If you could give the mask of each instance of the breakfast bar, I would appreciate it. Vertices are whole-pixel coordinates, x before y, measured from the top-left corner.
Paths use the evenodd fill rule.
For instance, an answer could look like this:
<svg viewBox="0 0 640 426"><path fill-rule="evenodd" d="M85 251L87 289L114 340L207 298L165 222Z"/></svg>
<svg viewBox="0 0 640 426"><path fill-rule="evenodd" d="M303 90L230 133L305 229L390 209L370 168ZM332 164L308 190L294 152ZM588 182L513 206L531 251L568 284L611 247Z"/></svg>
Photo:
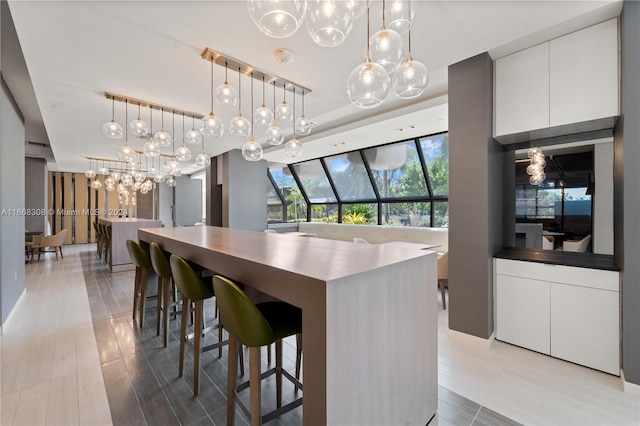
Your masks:
<svg viewBox="0 0 640 426"><path fill-rule="evenodd" d="M416 249L367 245L316 238L295 238L279 234L204 226L193 227L140 229L137 234L143 243L155 242L166 252L173 253L260 291L301 308L303 313L303 421L305 425L332 424L368 425L411 424L427 424L437 410L437 311L436 252Z"/></svg>

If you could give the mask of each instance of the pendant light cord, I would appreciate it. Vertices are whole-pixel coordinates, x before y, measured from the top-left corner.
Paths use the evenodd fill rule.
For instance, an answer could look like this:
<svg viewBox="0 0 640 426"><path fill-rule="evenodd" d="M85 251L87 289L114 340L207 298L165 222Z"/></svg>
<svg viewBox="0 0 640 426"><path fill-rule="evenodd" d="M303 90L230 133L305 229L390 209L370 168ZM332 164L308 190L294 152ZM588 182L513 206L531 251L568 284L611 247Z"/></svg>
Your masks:
<svg viewBox="0 0 640 426"><path fill-rule="evenodd" d="M265 106L265 84L264 75L262 78L262 93L262 105ZM252 75L253 77L253 74ZM253 83L252 84L253 86Z"/></svg>
<svg viewBox="0 0 640 426"><path fill-rule="evenodd" d="M128 123L128 98L125 103L125 123ZM125 125L125 145L128 145L128 125Z"/></svg>
<svg viewBox="0 0 640 426"><path fill-rule="evenodd" d="M382 8L383 6L382 15L382 27L383 29L386 28L385 21L385 14L386 4L385 0L382 0Z"/></svg>
<svg viewBox="0 0 640 426"><path fill-rule="evenodd" d="M253 123L254 117L254 106L253 102L254 92L254 82L253 73L252 71L250 75L251 79L251 88L250 92L251 96L250 95L251 101L251 140L253 143L254 135L254 127ZM263 87L263 105L264 103L264 85ZM263 85L264 83L264 78L263 80Z"/></svg>
<svg viewBox="0 0 640 426"><path fill-rule="evenodd" d="M241 69L239 66L238 71L238 80L239 84L238 93L238 103L239 107L238 112L239 110L239 115L241 115L241 104L242 100L241 93Z"/></svg>
<svg viewBox="0 0 640 426"><path fill-rule="evenodd" d="M274 113L276 109L276 81L274 81L273 84L273 107ZM274 115L274 122L276 121L275 116L275 114Z"/></svg>
<svg viewBox="0 0 640 426"><path fill-rule="evenodd" d="M304 98L305 94L304 90L302 90L302 111L301 115L304 116L305 106Z"/></svg>
<svg viewBox="0 0 640 426"><path fill-rule="evenodd" d="M210 93L211 99L211 115L213 115L214 92L214 79L213 72L214 74L213 65L213 58L211 61L210 71L211 77L211 89Z"/></svg>
<svg viewBox="0 0 640 426"><path fill-rule="evenodd" d="M112 99L112 121L115 121L115 100L113 96Z"/></svg>

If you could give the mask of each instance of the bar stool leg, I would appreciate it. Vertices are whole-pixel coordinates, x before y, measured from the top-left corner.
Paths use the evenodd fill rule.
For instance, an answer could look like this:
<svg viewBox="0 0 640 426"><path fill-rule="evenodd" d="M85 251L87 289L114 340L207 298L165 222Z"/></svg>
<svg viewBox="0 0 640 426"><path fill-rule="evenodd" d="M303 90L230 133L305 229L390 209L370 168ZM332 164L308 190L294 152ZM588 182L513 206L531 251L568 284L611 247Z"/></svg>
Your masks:
<svg viewBox="0 0 640 426"><path fill-rule="evenodd" d="M168 338L169 316L170 316L168 306L169 302L170 282L170 277L164 277L162 281L162 285L163 295L162 297L163 305L162 304L164 326L163 333L163 339L164 347L167 347L168 343Z"/></svg>
<svg viewBox="0 0 640 426"><path fill-rule="evenodd" d="M162 281L163 281L162 277L158 276L157 285L157 302L156 307L157 305L156 314L156 332L157 332L156 336L160 336L160 330L161 316L163 308L163 300L164 296L163 287Z"/></svg>
<svg viewBox="0 0 640 426"><path fill-rule="evenodd" d="M203 300L195 300L195 314L194 337L194 395L197 396L199 392L200 361L201 344L202 330L203 321L202 320Z"/></svg>
<svg viewBox="0 0 640 426"><path fill-rule="evenodd" d="M137 306L139 289L140 275L140 268L138 267L137 266L135 270L134 287L133 309L132 316L132 318L135 322L136 318Z"/></svg>
<svg viewBox="0 0 640 426"><path fill-rule="evenodd" d="M140 290L139 301L139 327L142 328L144 323L145 305L146 294L147 272L147 268L141 268L139 290Z"/></svg>
<svg viewBox="0 0 640 426"><path fill-rule="evenodd" d="M281 371L282 365L282 340L280 339L275 342L276 371L276 390L277 396L276 407L281 409L282 403L282 369Z"/></svg>
<svg viewBox="0 0 640 426"><path fill-rule="evenodd" d="M187 331L187 322L188 312L190 304L190 300L183 296L182 303L181 321L180 344L179 370L179 377L183 377L185 347Z"/></svg>
<svg viewBox="0 0 640 426"><path fill-rule="evenodd" d="M261 425L261 388L260 381L261 347L249 347L249 353L250 359L249 363L250 371L250 402L251 422L251 426L257 426Z"/></svg>
<svg viewBox="0 0 640 426"><path fill-rule="evenodd" d="M295 378L300 381L301 364L302 352L302 337L301 333L297 333L299 334L296 334L296 352L297 350L296 357ZM297 386L296 388L296 392L298 390Z"/></svg>
<svg viewBox="0 0 640 426"><path fill-rule="evenodd" d="M237 341L235 337L230 334L228 344L229 348L228 361L227 399L227 426L233 426L235 417L235 393L237 369Z"/></svg>

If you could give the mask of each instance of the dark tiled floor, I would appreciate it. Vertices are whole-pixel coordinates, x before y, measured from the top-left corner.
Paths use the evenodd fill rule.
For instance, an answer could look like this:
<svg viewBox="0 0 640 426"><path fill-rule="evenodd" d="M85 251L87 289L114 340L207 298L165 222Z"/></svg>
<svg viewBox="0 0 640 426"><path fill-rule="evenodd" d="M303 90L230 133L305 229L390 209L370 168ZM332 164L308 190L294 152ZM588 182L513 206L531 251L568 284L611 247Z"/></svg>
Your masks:
<svg viewBox="0 0 640 426"><path fill-rule="evenodd" d="M134 272L111 273L106 265L97 258L94 251L80 253L107 394L114 425L226 425L226 409L227 349L219 359L216 350L204 353L201 358L200 395L193 397L193 359L190 349L186 351L184 377L178 377L179 338L179 321L170 320L168 348L163 348L161 338L156 333L154 300L148 304L153 307L145 314L145 326L141 329L131 320ZM440 386L438 412L429 425L518 425L509 419ZM272 375L263 386L263 410L272 410L275 406L275 379ZM302 408L299 408L269 423L276 425L298 425L302 423ZM295 364L295 339L289 339L284 346L284 367L291 372ZM285 404L297 397L293 387L287 380L283 380L283 399ZM237 413L236 424L247 424L242 414ZM210 300L204 311L213 314L213 304ZM206 337L204 344L216 342L216 337ZM263 349L263 363L266 370L266 354ZM155 290L155 279L148 286Z"/></svg>

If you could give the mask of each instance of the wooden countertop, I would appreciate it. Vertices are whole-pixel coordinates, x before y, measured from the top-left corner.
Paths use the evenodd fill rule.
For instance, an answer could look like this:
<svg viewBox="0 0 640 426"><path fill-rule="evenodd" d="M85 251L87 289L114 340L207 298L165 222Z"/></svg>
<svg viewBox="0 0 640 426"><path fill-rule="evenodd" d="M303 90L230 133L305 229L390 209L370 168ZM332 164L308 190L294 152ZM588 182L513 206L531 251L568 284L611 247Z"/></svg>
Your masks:
<svg viewBox="0 0 640 426"><path fill-rule="evenodd" d="M606 270L619 271L620 269L616 263L613 255L608 255L588 253L568 252L527 248L506 248L494 255L497 258L526 261L549 264L572 266L586 268Z"/></svg>
<svg viewBox="0 0 640 426"><path fill-rule="evenodd" d="M156 222L160 222L159 220L143 218L122 218L116 217L112 218L111 217L107 218L100 218L101 221L112 223L141 223Z"/></svg>

